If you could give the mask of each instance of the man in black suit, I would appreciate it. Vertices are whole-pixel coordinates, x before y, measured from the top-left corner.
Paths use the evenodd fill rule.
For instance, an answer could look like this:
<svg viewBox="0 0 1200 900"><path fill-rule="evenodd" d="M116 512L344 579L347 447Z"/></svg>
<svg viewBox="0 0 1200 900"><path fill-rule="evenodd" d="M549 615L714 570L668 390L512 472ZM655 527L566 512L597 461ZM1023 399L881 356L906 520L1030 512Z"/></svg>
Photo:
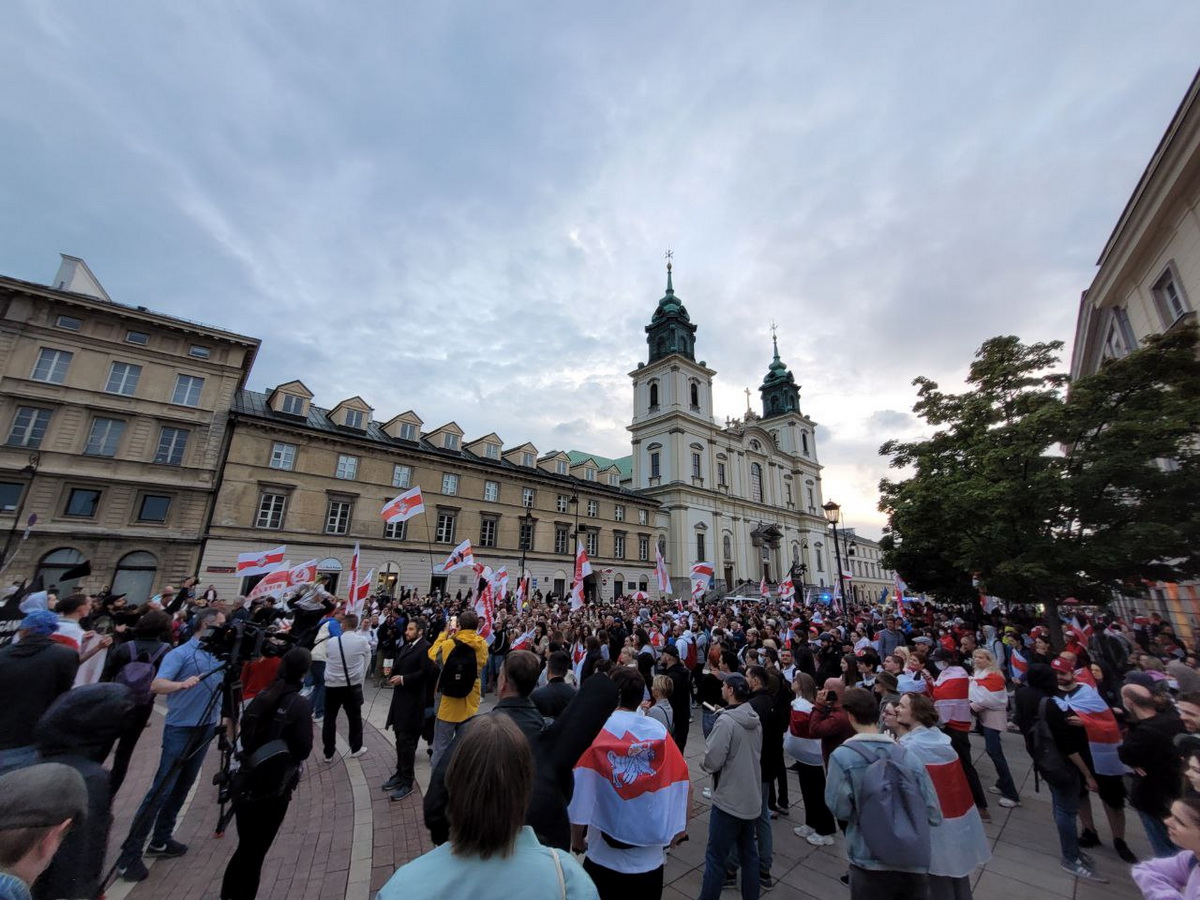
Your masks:
<svg viewBox="0 0 1200 900"><path fill-rule="evenodd" d="M530 698L544 718L553 719L558 717L575 696L576 692L574 687L566 683L565 678L571 663L570 654L560 650L551 653L547 662L548 683L532 692Z"/></svg>
<svg viewBox="0 0 1200 900"><path fill-rule="evenodd" d="M405 642L394 659L390 683L394 688L385 728L390 727L396 731L397 768L395 773L381 788L390 792L391 801L402 800L413 791L415 755L418 741L421 736L427 702L427 690L434 681L433 665L428 656L429 642L423 637L421 625L414 619L406 623Z"/></svg>

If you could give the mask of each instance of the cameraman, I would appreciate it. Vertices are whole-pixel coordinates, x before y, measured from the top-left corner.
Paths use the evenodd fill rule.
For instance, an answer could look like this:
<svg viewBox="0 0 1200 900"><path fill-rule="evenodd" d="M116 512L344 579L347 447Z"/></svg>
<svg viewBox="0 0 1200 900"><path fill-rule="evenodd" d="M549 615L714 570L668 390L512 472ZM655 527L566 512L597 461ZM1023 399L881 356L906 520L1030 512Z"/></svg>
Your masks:
<svg viewBox="0 0 1200 900"><path fill-rule="evenodd" d="M299 766L311 753L313 742L310 703L299 692L311 664L311 653L305 649L295 646L282 657L277 679L251 702L242 717L241 741L244 761L235 784L234 804L238 837L238 845L225 870L220 897L224 900L253 900L257 895L263 862L282 824L299 778ZM255 752L276 739L286 743L287 755L267 759L256 765L251 764Z"/></svg>
<svg viewBox="0 0 1200 900"><path fill-rule="evenodd" d="M175 858L184 855L189 848L172 837L178 814L200 770L221 714L219 693L222 682L217 658L201 646L203 639L225 622L224 613L214 608L203 608L196 613L193 638L164 656L151 686L152 693L165 695L168 710L162 738L162 751L158 768L150 788L138 809L117 861L117 871L125 881L143 881L149 874L142 857L147 837L152 838L145 852L152 857Z"/></svg>

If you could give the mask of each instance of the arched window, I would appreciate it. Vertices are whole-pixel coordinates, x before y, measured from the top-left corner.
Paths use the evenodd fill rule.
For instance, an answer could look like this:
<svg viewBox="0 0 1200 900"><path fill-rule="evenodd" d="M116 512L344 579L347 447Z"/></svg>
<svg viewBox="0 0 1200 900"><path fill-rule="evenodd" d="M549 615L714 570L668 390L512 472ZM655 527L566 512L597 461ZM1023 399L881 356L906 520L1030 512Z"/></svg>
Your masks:
<svg viewBox="0 0 1200 900"><path fill-rule="evenodd" d="M763 502L763 494L762 471L761 465L757 463L751 463L750 470L751 492L751 499L756 502Z"/></svg>
<svg viewBox="0 0 1200 900"><path fill-rule="evenodd" d="M73 548L58 548L46 554L39 563L37 574L41 576L46 589L53 589L56 585L60 596L69 593L79 579L72 579L68 581L59 581L63 573L84 561L84 557L81 552Z"/></svg>
<svg viewBox="0 0 1200 900"><path fill-rule="evenodd" d="M732 543L730 535L727 534L723 536L722 550L723 548L723 559L727 561L731 559L732 555Z"/></svg>
<svg viewBox="0 0 1200 900"><path fill-rule="evenodd" d="M690 402L692 407L699 407L699 388L697 383L693 382L690 385Z"/></svg>
<svg viewBox="0 0 1200 900"><path fill-rule="evenodd" d="M132 607L144 604L155 594L158 561L154 555L145 551L136 551L127 554L119 560L113 577L111 591L115 594L125 593L127 605Z"/></svg>
<svg viewBox="0 0 1200 900"><path fill-rule="evenodd" d="M803 453L807 456L809 454L808 435L807 431L802 431L801 433Z"/></svg>
<svg viewBox="0 0 1200 900"><path fill-rule="evenodd" d="M657 382L651 382L649 386L649 405L651 409L657 408L659 404L659 388Z"/></svg>

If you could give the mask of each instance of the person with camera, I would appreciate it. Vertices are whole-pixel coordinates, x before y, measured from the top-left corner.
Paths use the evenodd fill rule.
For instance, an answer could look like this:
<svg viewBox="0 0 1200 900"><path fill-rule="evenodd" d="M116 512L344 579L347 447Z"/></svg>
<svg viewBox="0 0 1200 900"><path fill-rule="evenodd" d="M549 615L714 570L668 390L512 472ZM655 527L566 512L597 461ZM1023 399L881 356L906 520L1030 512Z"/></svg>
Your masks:
<svg viewBox="0 0 1200 900"><path fill-rule="evenodd" d="M347 715L350 756L357 757L364 754L362 713L363 699L363 687L372 653L369 639L358 630L358 615L347 614L342 621L342 633L327 640L327 660L324 675L326 713L322 728L324 762L333 762L336 746L336 724L339 711L344 709Z"/></svg>
<svg viewBox="0 0 1200 900"><path fill-rule="evenodd" d="M220 704L220 662L203 644L211 632L225 623L224 613L212 607L200 609L195 616L193 637L164 656L151 686L152 693L166 695L167 713L158 768L151 785L138 809L117 861L117 871L125 881L143 881L149 874L143 860L143 850L152 857L175 858L185 854L189 848L172 837L179 812L199 773L222 711Z"/></svg>
<svg viewBox="0 0 1200 900"><path fill-rule="evenodd" d="M311 653L304 648L293 647L281 659L277 679L251 702L242 717L241 729L242 763L233 785L233 803L239 843L225 870L220 900L253 900L257 895L264 860L281 826L300 776L300 766L311 753L313 742L310 702L299 692L311 664Z"/></svg>

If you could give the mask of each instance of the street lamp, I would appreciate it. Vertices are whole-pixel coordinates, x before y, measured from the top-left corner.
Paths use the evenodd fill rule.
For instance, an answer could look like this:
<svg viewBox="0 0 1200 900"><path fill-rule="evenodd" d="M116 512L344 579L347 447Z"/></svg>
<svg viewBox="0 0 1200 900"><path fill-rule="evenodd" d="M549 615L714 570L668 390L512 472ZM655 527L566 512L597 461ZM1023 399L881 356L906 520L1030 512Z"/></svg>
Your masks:
<svg viewBox="0 0 1200 900"><path fill-rule="evenodd" d="M519 541L521 545L521 559L518 583L525 577L526 561L526 555L532 542L532 527L535 520L531 512L527 509L525 513L520 517Z"/></svg>
<svg viewBox="0 0 1200 900"><path fill-rule="evenodd" d="M848 604L848 599L846 594L844 577L838 536L837 525L840 518L840 506L831 500L822 506L826 520L832 526L833 532L836 562L838 570L838 582L840 594L843 599L843 603Z"/></svg>
<svg viewBox="0 0 1200 900"><path fill-rule="evenodd" d="M10 561L10 552L17 531L21 521L25 505L32 488L33 479L40 463L40 451L34 451L28 455L28 464L22 468L21 474L27 476L28 480L22 493L19 505L14 513L13 523L5 541L3 549L0 553L0 573L7 567Z"/></svg>

